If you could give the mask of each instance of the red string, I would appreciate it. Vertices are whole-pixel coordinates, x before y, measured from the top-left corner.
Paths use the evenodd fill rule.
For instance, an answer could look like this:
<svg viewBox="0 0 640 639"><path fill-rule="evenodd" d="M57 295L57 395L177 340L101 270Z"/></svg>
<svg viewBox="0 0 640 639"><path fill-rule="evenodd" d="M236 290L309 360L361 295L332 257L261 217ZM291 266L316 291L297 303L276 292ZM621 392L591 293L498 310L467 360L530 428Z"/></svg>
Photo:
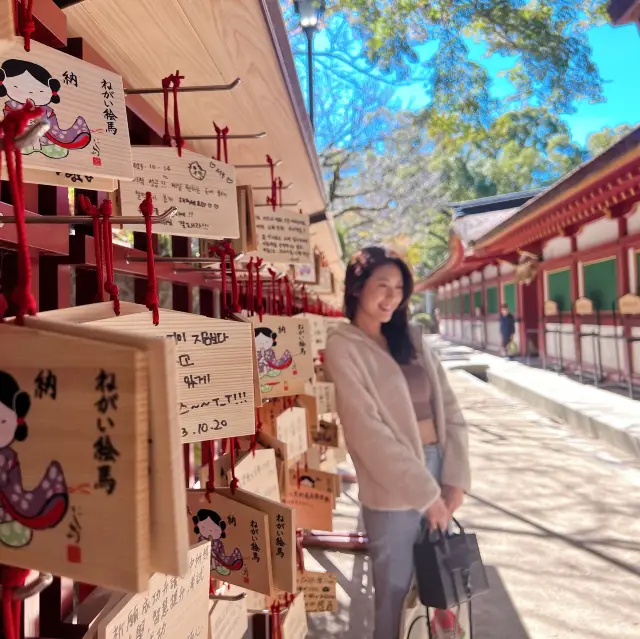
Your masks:
<svg viewBox="0 0 640 639"><path fill-rule="evenodd" d="M300 465L298 461L296 464L296 472L297 486L299 490L301 487L301 478Z"/></svg>
<svg viewBox="0 0 640 639"><path fill-rule="evenodd" d="M226 318L228 313L227 300L227 283L226 260L227 252L223 246L218 246L216 251L221 260L220 264L221 282L221 317Z"/></svg>
<svg viewBox="0 0 640 639"><path fill-rule="evenodd" d="M282 623L280 613L280 602L274 602L271 607L271 620L270 639L282 639Z"/></svg>
<svg viewBox="0 0 640 639"><path fill-rule="evenodd" d="M256 302L259 319L261 322L263 317L264 311L264 305L262 285L261 270L263 262L263 258L257 258L255 263L256 275L256 295L257 299Z"/></svg>
<svg viewBox="0 0 640 639"><path fill-rule="evenodd" d="M253 275L253 257L251 257L248 264L247 268L248 274L246 308L252 316L254 313L254 298Z"/></svg>
<svg viewBox="0 0 640 639"><path fill-rule="evenodd" d="M229 131L229 127L227 126L223 128L218 127L214 121L213 124L217 137L217 160L222 162L222 148L224 151L224 162L228 164L228 153L227 138Z"/></svg>
<svg viewBox="0 0 640 639"><path fill-rule="evenodd" d="M206 483L206 493L207 497L211 493L215 492L215 474L214 459L215 455L214 450L214 440L206 441L204 443L203 451L206 453L208 469L208 479Z"/></svg>
<svg viewBox="0 0 640 639"><path fill-rule="evenodd" d="M283 182L281 178L278 178L278 204L281 208L283 205Z"/></svg>
<svg viewBox="0 0 640 639"><path fill-rule="evenodd" d="M31 262L29 254L25 217L24 192L22 160L22 152L15 145L15 140L24 130L29 121L39 118L44 112L42 108L36 108L30 100L21 109L13 110L6 114L0 126L3 135L4 149L11 195L13 204L17 237L18 269L17 280L12 297L17 306L16 318L18 323L22 324L25 315L34 315L37 307L35 299L31 291Z"/></svg>
<svg viewBox="0 0 640 639"><path fill-rule="evenodd" d="M234 494L239 482L236 476L235 472L236 456L236 452L237 438L231 438L229 445L230 445L231 461L231 471L232 479L230 483L231 492Z"/></svg>
<svg viewBox="0 0 640 639"><path fill-rule="evenodd" d="M102 226L98 209L91 202L87 196L79 195L79 204L82 211L85 215L92 217L93 222L94 245L96 268L97 290L95 298L96 302L104 302L104 267L102 253Z"/></svg>
<svg viewBox="0 0 640 639"><path fill-rule="evenodd" d="M238 282L236 273L235 254L231 241L226 241L223 245L225 251L229 258L231 273L232 303L232 312L239 313L241 309L239 302Z"/></svg>
<svg viewBox="0 0 640 639"><path fill-rule="evenodd" d="M159 325L159 301L153 244L152 218L154 211L152 192L146 192L145 198L140 204L139 208L145 219L147 246L146 256L147 258L147 287L146 306L152 313L153 323L155 326Z"/></svg>
<svg viewBox="0 0 640 639"><path fill-rule="evenodd" d="M303 538L303 534L302 530L296 530L296 551L298 566L298 570L301 572L305 572L304 560L303 545L302 546Z"/></svg>
<svg viewBox="0 0 640 639"><path fill-rule="evenodd" d="M284 276L285 296L285 311L288 316L293 316L293 301L292 288L291 283L288 276Z"/></svg>
<svg viewBox="0 0 640 639"><path fill-rule="evenodd" d="M99 211L102 218L102 237L104 244L103 251L106 273L106 280L104 286L104 290L110 297L110 299L113 303L114 312L116 316L120 315L119 287L115 284L114 280L112 222L111 223L112 213L112 202L106 198L100 206Z"/></svg>
<svg viewBox="0 0 640 639"><path fill-rule="evenodd" d="M20 639L21 615L22 602L14 597L15 589L24 586L31 570L2 565L0 565L0 584L2 588L3 637L7 639Z"/></svg>
<svg viewBox="0 0 640 639"><path fill-rule="evenodd" d="M171 146L171 136L169 130L168 110L169 96L169 88L172 88L174 108L174 136L179 156L182 157L182 149L185 143L181 135L181 130L179 117L178 96L178 92L181 82L185 77L180 75L178 70L174 75L170 75L162 79L162 83L164 106L164 113L165 129L163 137L163 141L166 146Z"/></svg>
<svg viewBox="0 0 640 639"><path fill-rule="evenodd" d="M22 4L19 21L19 34L24 38L24 48L26 52L30 52L31 48L31 37L35 30L35 22L33 19L33 0L22 0Z"/></svg>
<svg viewBox="0 0 640 639"><path fill-rule="evenodd" d="M277 272L269 267L268 272L271 277L271 308L270 313L277 316L277 306L276 283Z"/></svg>
<svg viewBox="0 0 640 639"><path fill-rule="evenodd" d="M308 313L309 311L308 299L306 287L304 284L302 287L301 295L302 293L302 312L304 313Z"/></svg>

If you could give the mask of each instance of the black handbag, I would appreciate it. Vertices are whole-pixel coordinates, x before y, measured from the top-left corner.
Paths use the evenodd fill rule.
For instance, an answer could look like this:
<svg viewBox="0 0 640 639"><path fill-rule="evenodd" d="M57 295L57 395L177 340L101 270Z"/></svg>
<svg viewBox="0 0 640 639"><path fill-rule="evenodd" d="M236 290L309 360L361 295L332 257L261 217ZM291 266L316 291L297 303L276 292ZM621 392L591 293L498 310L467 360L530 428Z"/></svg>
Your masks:
<svg viewBox="0 0 640 639"><path fill-rule="evenodd" d="M486 572L481 558L476 535L466 533L461 525L454 519L459 529L458 533L430 531L425 522L420 537L414 546L414 560L419 596L422 604L428 608L450 609L461 605L488 591L489 587Z"/></svg>

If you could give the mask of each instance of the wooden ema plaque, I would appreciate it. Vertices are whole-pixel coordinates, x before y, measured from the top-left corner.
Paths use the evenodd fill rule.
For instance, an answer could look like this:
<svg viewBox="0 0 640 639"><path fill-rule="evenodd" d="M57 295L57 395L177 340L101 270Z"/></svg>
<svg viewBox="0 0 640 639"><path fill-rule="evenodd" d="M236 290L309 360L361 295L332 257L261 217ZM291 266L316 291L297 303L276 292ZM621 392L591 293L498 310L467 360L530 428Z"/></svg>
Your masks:
<svg viewBox="0 0 640 639"><path fill-rule="evenodd" d="M306 417L306 409L299 407L293 407L286 410L276 418L276 438L287 445L289 459L293 460L301 456L308 448L308 437Z"/></svg>
<svg viewBox="0 0 640 639"><path fill-rule="evenodd" d="M273 589L273 583L268 518L266 514L215 492L208 494L204 491L188 491L187 496L189 533L193 542L209 541L211 546L210 574L212 578L265 594L270 595Z"/></svg>
<svg viewBox="0 0 640 639"><path fill-rule="evenodd" d="M300 483L300 489L311 488L332 494L332 508L335 508L336 497L341 493L341 480L339 474L325 472L320 470L300 465L299 467L290 468L290 485L296 486Z"/></svg>
<svg viewBox="0 0 640 639"><path fill-rule="evenodd" d="M246 453L235 465L235 474L241 488L246 491L276 502L281 501L275 450L266 448L259 448L254 452ZM215 486L228 487L232 477L231 470L231 457L229 453L216 459L214 467L216 471ZM200 472L201 485L205 485L209 477L208 465L202 465Z"/></svg>
<svg viewBox="0 0 640 639"><path fill-rule="evenodd" d="M290 481L287 495L283 502L295 509L296 517L296 524L299 528L315 530L333 531L333 507L334 497L332 493L305 486L298 488L297 483Z"/></svg>
<svg viewBox="0 0 640 639"><path fill-rule="evenodd" d="M248 617L247 598L245 597L236 601L210 601L209 605L210 609L209 616L209 630L208 639L243 639L248 629ZM226 588L222 595L227 595Z"/></svg>
<svg viewBox="0 0 640 639"><path fill-rule="evenodd" d="M315 251L312 256L309 264L295 264L293 265L295 281L299 283L310 284L316 285L318 281L318 274L321 263L321 258Z"/></svg>
<svg viewBox="0 0 640 639"><path fill-rule="evenodd" d="M261 322L257 315L249 319L253 325L257 360L261 392L264 399L289 393L289 383L300 382L303 389L305 381L314 375L313 360L310 345L310 327L306 320L295 318L265 315Z"/></svg>
<svg viewBox="0 0 640 639"><path fill-rule="evenodd" d="M319 415L323 415L337 412L336 409L335 385L330 382L316 382L313 386L315 396L317 400L318 412Z"/></svg>
<svg viewBox="0 0 640 639"><path fill-rule="evenodd" d="M10 48L15 40L17 39L15 35L15 20L14 18L15 4L14 0L0 0L0 53L4 54L4 52Z"/></svg>
<svg viewBox="0 0 640 639"><path fill-rule="evenodd" d="M1 498L0 539L0 563L68 576L75 580L133 592L144 590L150 574L149 553L149 455L148 364L145 355L133 348L13 326L0 324L0 351L2 355L0 374L0 492Z"/></svg>
<svg viewBox="0 0 640 639"><path fill-rule="evenodd" d="M93 326L110 330L119 330L127 333L168 338L175 343L176 351L177 394L180 432L180 442L185 443L218 439L253 434L255 429L252 340L251 327L248 323L214 319L183 312L161 309L159 326L153 326L150 313L143 306L137 305L141 312L92 322Z"/></svg>
<svg viewBox="0 0 640 639"><path fill-rule="evenodd" d="M320 420L318 427L312 434L313 443L323 446L334 448L340 448L339 432L339 428L336 421L332 421Z"/></svg>
<svg viewBox="0 0 640 639"><path fill-rule="evenodd" d="M28 54L25 50L22 39L15 39L13 43L3 54L0 95L3 112L23 107L28 98L44 110L51 128L33 146L22 149L25 177L39 181L38 172L58 172L64 175L89 176L125 180L133 179L132 159L122 79L116 74L34 41Z"/></svg>
<svg viewBox="0 0 640 639"><path fill-rule="evenodd" d="M544 301L543 312L545 316L554 316L558 315L558 305L555 301L551 300Z"/></svg>
<svg viewBox="0 0 640 639"><path fill-rule="evenodd" d="M121 183L119 193L122 216L142 216L139 206L148 191L152 193L156 216L171 206L178 207L178 213L167 222L154 225L153 229L155 233L213 239L238 238L240 234L239 228L238 209L234 167L183 148L181 158L174 147L137 146L132 148L134 181ZM132 230L140 230L137 226L123 225Z"/></svg>
<svg viewBox="0 0 640 639"><path fill-rule="evenodd" d="M238 208L239 232L239 238L232 240L232 245L236 253L251 253L257 251L257 242L255 220L255 214L252 187L248 185L241 185L236 188Z"/></svg>
<svg viewBox="0 0 640 639"><path fill-rule="evenodd" d="M620 297L618 301L618 306L620 314L633 315L640 314L640 296L632 294L627 294Z"/></svg>
<svg viewBox="0 0 640 639"><path fill-rule="evenodd" d="M125 595L109 614L97 622L97 639L152 639L205 638L208 632L209 620L209 572L211 544L203 542L191 547L188 556L188 572L184 578L173 577L158 573L154 574L148 582L145 592L135 595Z"/></svg>
<svg viewBox="0 0 640 639"><path fill-rule="evenodd" d="M337 589L337 574L329 572L315 572L305 571L303 572L297 571L297 592L304 594L305 610L306 613L328 612L338 612ZM277 598L281 605L286 605L287 597L287 592L279 592Z"/></svg>
<svg viewBox="0 0 640 639"><path fill-rule="evenodd" d="M325 318L317 314L303 313L294 316L294 317L306 320L309 324L311 335L311 341L310 341L313 359L318 359L320 352L326 348L326 342L327 334Z"/></svg>
<svg viewBox="0 0 640 639"><path fill-rule="evenodd" d="M320 266L318 270L318 279L317 284L313 285L308 285L307 288L308 292L318 295L329 294L333 294L333 283L331 271L328 266Z"/></svg>
<svg viewBox="0 0 640 639"><path fill-rule="evenodd" d="M274 501L269 500L242 489L238 488L232 496L230 489L215 489L218 493L231 499L262 512L268 516L270 550L273 573L273 583L275 588L288 592L296 592L296 522L293 508Z"/></svg>
<svg viewBox="0 0 640 639"><path fill-rule="evenodd" d="M295 596L294 601L290 604L288 608L281 616L282 624L282 639L304 639L308 633L308 628L305 604L304 594L300 593Z"/></svg>
<svg viewBox="0 0 640 639"><path fill-rule="evenodd" d="M50 319L66 315L64 311L70 311L67 315L77 317L79 311L96 315L96 304L42 313L35 317L25 317L25 325L48 332L71 336L79 336L105 343L134 347L145 352L149 363L150 454L151 529L162 533L151 535L151 571L176 575L185 574L187 566L188 537L180 521L186 507L186 498L184 490L184 462L179 442L177 404L175 382L175 348L170 341L96 329L88 324L80 326ZM126 314L134 305L123 303L122 312Z"/></svg>
<svg viewBox="0 0 640 639"><path fill-rule="evenodd" d="M274 212L271 208L267 207L255 211L255 222L257 242L257 253L269 263L296 264L308 264L311 259L310 228L309 215L280 208Z"/></svg>
<svg viewBox="0 0 640 639"><path fill-rule="evenodd" d="M274 450L276 461L278 476L279 487L282 498L288 493L289 487L289 469L293 461L288 452L288 447L286 443L282 442L275 437L261 431L257 436L260 444L266 448L270 448Z"/></svg>

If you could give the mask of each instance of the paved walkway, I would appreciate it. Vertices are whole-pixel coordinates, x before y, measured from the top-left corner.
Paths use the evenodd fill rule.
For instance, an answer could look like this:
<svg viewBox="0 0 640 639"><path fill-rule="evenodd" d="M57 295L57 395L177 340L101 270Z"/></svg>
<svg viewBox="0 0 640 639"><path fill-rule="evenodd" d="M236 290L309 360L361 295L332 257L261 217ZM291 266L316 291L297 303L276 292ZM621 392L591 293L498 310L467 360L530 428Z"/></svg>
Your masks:
<svg viewBox="0 0 640 639"><path fill-rule="evenodd" d="M452 370L459 368L474 371L488 369L489 381L510 395L521 400L547 415L560 419L579 431L589 436L604 440L628 454L640 458L640 402L612 391L581 383L564 375L528 366L522 363L508 360L464 346L452 344L437 336L429 336L429 342L439 353L446 367Z"/></svg>
<svg viewBox="0 0 640 639"><path fill-rule="evenodd" d="M581 639L640 638L640 463L601 442L584 439L561 423L551 421L464 372L454 371L448 373L470 426L474 487L461 512L464 523L479 535L484 562L488 565L493 591L474 606L475 639ZM313 551L307 554L307 569L321 568L338 573L339 613L309 615L311 639L338 637L345 639L368 639L371 635L372 591L369 561L364 554ZM338 531L359 529L357 491L354 485L340 498L334 526Z"/></svg>

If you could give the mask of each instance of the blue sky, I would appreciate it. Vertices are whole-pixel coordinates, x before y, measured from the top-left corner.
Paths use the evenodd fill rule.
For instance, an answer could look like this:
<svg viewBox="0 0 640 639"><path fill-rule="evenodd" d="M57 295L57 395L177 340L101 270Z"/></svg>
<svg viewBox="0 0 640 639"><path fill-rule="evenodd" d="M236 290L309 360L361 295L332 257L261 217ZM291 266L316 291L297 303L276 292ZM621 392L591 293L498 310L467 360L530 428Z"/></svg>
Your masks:
<svg viewBox="0 0 640 639"><path fill-rule="evenodd" d="M603 91L607 102L596 104L580 103L575 114L565 117L577 142L583 144L589 134L600 130L606 126L612 127L622 123L634 125L640 123L640 42L640 33L634 24L616 28L606 25L593 28L587 33L593 52L593 57L604 81ZM399 88L395 94L407 106L417 108L425 104L424 89L419 85ZM494 77L494 91L496 95L505 92L507 81L494 76L497 72L506 67L505 60L495 57L491 59L483 59L482 63ZM428 45L421 48L420 55L426 58L430 53ZM482 48L477 47L478 54L477 59L481 59Z"/></svg>

